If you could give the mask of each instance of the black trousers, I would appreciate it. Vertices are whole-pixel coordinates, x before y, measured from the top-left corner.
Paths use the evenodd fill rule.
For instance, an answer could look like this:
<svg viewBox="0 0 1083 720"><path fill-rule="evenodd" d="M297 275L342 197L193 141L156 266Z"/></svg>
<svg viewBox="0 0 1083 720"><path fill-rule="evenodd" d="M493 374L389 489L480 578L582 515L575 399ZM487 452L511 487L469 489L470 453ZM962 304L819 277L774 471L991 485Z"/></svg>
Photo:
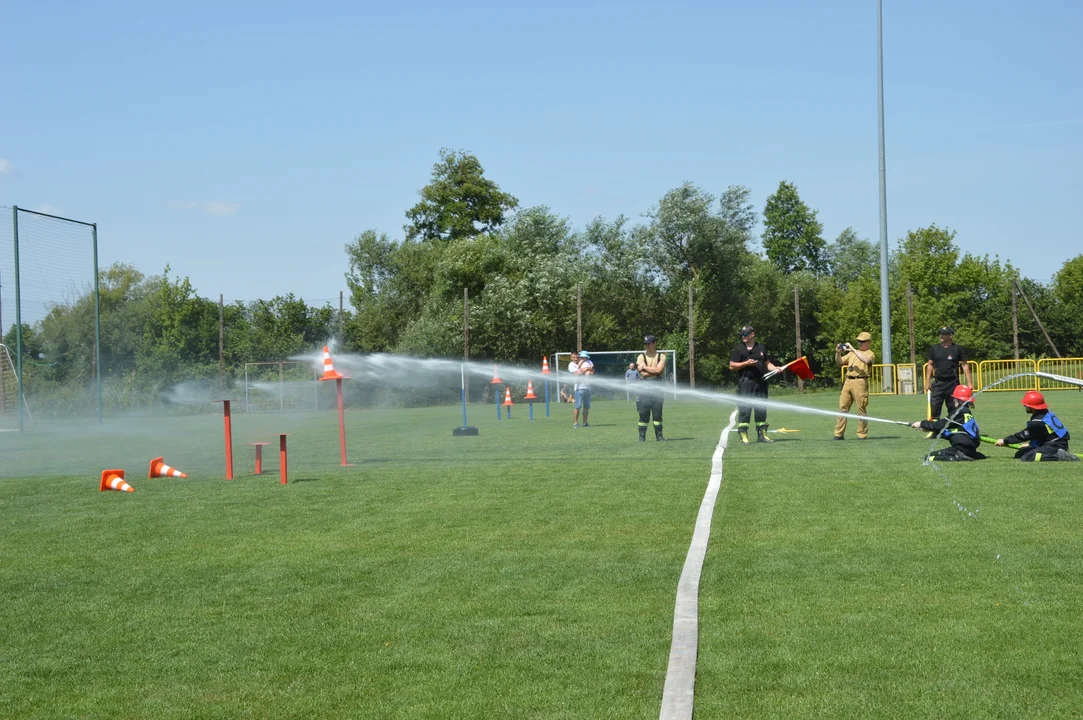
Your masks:
<svg viewBox="0 0 1083 720"><path fill-rule="evenodd" d="M768 395L767 383L762 380L755 380L741 376L738 380L737 395L762 398L766 399ZM738 403L738 428L747 428L753 413L753 406ZM754 407L755 421L757 426L766 424L767 414L766 407Z"/></svg>
<svg viewBox="0 0 1083 720"><path fill-rule="evenodd" d="M949 416L957 408L959 403L956 399L952 397L952 393L958 385L957 381L942 382L936 381L930 386L931 394L930 401L931 415L931 419L938 419L941 415L942 408L946 404Z"/></svg>
<svg viewBox="0 0 1083 720"><path fill-rule="evenodd" d="M979 452L958 447L959 446L950 446L936 451L929 455L928 459L939 462L968 461L986 459L985 455Z"/></svg>
<svg viewBox="0 0 1083 720"><path fill-rule="evenodd" d="M1015 457L1020 460L1026 462L1078 461L1077 457L1066 450L1063 446L1056 443L1047 443L1037 447L1025 447L1020 449L1016 452Z"/></svg>
<svg viewBox="0 0 1083 720"><path fill-rule="evenodd" d="M637 400L637 407L639 414L639 427L644 428L650 424L653 416L653 423L656 429L660 429L662 425L664 393L661 388L654 390L643 390L640 384L640 391Z"/></svg>

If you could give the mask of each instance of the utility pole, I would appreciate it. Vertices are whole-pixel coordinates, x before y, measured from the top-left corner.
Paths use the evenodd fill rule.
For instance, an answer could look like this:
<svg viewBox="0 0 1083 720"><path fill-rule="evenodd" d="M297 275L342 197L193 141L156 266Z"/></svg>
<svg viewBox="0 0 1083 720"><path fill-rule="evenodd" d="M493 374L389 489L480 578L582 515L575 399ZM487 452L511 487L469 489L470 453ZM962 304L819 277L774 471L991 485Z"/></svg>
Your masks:
<svg viewBox="0 0 1083 720"><path fill-rule="evenodd" d="M219 378L218 387L221 392L224 388L224 296L220 293L219 306Z"/></svg>
<svg viewBox="0 0 1083 720"><path fill-rule="evenodd" d="M1047 342L1055 354L1058 358L1062 357L1051 339L1039 317L1033 307L1028 297L1018 282L1013 280L1015 286L1022 297L1028 309L1037 323Z"/></svg>
<svg viewBox="0 0 1083 720"><path fill-rule="evenodd" d="M908 319L909 335L910 357L910 363L916 366L915 334L912 286L908 281L907 286L907 299Z"/></svg>
<svg viewBox="0 0 1083 720"><path fill-rule="evenodd" d="M340 290L338 324L338 346L337 350L341 353L345 351L344 340L344 298L343 291Z"/></svg>
<svg viewBox="0 0 1083 720"><path fill-rule="evenodd" d="M694 361L694 318L693 289L691 284L689 284L688 293L688 337L689 369L689 378L690 388L695 388Z"/></svg>
<svg viewBox="0 0 1083 720"><path fill-rule="evenodd" d="M1020 358L1018 328L1017 295L1014 278L1012 281L1011 295L1012 305L1012 319L1013 335L1014 357L1017 362Z"/></svg>
<svg viewBox="0 0 1083 720"><path fill-rule="evenodd" d="M577 350L581 352L582 348L582 291L581 284L577 284Z"/></svg>
<svg viewBox="0 0 1083 720"><path fill-rule="evenodd" d="M795 284L794 291L795 332L796 344L796 349L797 357L801 357L802 353L802 343L800 321L799 289ZM798 393L804 393L803 379L798 376Z"/></svg>

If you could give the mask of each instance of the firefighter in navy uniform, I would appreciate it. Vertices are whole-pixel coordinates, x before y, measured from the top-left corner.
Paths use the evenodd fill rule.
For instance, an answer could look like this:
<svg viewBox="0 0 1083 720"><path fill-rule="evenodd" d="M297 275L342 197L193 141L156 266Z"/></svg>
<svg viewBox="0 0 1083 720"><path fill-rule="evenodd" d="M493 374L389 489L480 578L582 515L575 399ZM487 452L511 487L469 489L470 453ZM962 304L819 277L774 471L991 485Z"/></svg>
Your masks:
<svg viewBox="0 0 1083 720"><path fill-rule="evenodd" d="M1026 462L1079 461L1079 457L1069 452L1070 434L1061 420L1049 410L1043 395L1036 391L1028 391L1021 400L1026 411L1031 417L1022 431L997 440L995 445L1000 446L1025 443L1023 447L1017 451L1015 457Z"/></svg>
<svg viewBox="0 0 1083 720"><path fill-rule="evenodd" d="M768 395L768 388L764 376L766 372L779 369L770 360L764 346L756 341L754 328L746 324L740 331L741 340L733 349L729 364L729 369L738 373L737 396L760 397L766 399ZM748 430L753 410L753 406L738 403L738 419L737 428L741 443L749 444ZM758 442L767 443L773 442L767 435L767 412L765 407L755 407L755 420Z"/></svg>
<svg viewBox="0 0 1083 720"><path fill-rule="evenodd" d="M986 459L985 455L978 451L981 442L980 429L972 413L973 407L973 393L971 387L964 385L957 385L951 395L956 404L956 409L948 417L935 420L926 420L912 423L911 427L928 431L938 435L949 442L949 446L932 453L928 456L928 460L945 462L950 461L966 461Z"/></svg>

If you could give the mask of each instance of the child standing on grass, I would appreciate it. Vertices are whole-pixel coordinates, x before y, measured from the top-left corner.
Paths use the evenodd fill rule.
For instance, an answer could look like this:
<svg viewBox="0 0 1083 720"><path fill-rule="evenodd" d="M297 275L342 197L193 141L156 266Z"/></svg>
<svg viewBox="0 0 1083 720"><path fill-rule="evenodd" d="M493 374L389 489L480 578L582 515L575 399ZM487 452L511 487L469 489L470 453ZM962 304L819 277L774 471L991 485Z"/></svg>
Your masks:
<svg viewBox="0 0 1083 720"><path fill-rule="evenodd" d="M981 460L987 457L977 450L981 443L979 427L973 415L973 393L971 387L964 385L957 385L952 392L952 398L960 404L948 417L935 420L925 420L912 423L911 427L935 433L950 443L948 447L935 451L928 456L928 460L941 462Z"/></svg>

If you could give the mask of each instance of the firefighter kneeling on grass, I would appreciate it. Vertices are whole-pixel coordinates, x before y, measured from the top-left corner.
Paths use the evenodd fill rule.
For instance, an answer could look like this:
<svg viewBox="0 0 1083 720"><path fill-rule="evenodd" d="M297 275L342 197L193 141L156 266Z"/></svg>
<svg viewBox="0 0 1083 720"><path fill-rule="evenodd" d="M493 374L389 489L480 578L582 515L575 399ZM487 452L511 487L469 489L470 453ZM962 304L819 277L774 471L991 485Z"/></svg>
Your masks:
<svg viewBox="0 0 1083 720"><path fill-rule="evenodd" d="M1036 391L1028 391L1021 401L1027 413L1031 416L1025 428L1019 432L997 440L995 445L1000 446L1024 443L1014 456L1020 460L1029 462L1070 461L1080 461L1077 456L1069 452L1070 435L1062 421L1049 410L1043 395Z"/></svg>
<svg viewBox="0 0 1083 720"><path fill-rule="evenodd" d="M979 426L973 415L973 393L971 387L964 385L957 385L952 392L952 398L958 402L957 409L951 412L948 418L921 421L912 423L911 427L935 433L950 443L949 447L941 449L928 455L928 460L945 462L950 461L966 461L986 459L985 455L978 451L981 441Z"/></svg>

